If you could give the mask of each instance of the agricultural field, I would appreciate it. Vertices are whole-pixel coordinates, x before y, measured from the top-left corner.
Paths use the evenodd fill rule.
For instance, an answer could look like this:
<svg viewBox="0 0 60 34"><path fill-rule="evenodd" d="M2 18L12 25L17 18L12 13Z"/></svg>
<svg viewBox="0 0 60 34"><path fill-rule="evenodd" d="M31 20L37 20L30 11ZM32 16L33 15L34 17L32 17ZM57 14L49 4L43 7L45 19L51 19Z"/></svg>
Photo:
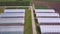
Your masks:
<svg viewBox="0 0 60 34"><path fill-rule="evenodd" d="M18 0L16 0L0 0L0 2L14 2Z"/></svg>
<svg viewBox="0 0 60 34"><path fill-rule="evenodd" d="M20 1L33 1L31 0L0 0L0 2L9 2Z"/></svg>
<svg viewBox="0 0 60 34"><path fill-rule="evenodd" d="M31 5L32 0L0 0L0 6L27 6Z"/></svg>
<svg viewBox="0 0 60 34"><path fill-rule="evenodd" d="M40 4L39 5L35 5L35 8L38 9L48 9L48 7L44 5Z"/></svg>
<svg viewBox="0 0 60 34"><path fill-rule="evenodd" d="M60 2L60 0L41 0L41 1L52 2Z"/></svg>

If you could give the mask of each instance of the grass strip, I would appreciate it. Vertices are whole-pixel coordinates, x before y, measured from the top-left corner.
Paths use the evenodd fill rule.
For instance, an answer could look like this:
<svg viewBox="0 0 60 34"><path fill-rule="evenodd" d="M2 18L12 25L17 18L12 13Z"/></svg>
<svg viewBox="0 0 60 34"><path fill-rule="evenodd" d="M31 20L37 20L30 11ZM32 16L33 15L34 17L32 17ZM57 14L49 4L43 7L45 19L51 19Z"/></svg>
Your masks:
<svg viewBox="0 0 60 34"><path fill-rule="evenodd" d="M2 9L4 8L0 8L0 13L3 13L4 10Z"/></svg>
<svg viewBox="0 0 60 34"><path fill-rule="evenodd" d="M25 16L26 14L25 19L25 24L24 27L25 25L24 30L24 34L32 34L32 24L31 15L31 11L27 9L26 8L26 12Z"/></svg>

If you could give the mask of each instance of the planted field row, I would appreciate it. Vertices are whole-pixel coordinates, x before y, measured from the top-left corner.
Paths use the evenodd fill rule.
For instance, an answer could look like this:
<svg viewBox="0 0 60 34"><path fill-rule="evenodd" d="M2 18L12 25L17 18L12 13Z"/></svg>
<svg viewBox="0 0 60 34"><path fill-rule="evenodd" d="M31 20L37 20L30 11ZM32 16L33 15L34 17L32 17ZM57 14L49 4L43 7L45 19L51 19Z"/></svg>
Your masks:
<svg viewBox="0 0 60 34"><path fill-rule="evenodd" d="M0 2L0 6L29 6L30 4L30 2L28 1L24 2Z"/></svg>

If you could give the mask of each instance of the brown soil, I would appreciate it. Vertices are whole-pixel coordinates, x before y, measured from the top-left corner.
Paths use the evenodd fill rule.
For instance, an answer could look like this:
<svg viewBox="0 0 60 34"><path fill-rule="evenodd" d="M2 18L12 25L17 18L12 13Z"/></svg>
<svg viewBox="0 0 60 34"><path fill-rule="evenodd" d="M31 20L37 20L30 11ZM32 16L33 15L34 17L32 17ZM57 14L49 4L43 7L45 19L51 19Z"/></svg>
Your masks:
<svg viewBox="0 0 60 34"><path fill-rule="evenodd" d="M46 2L42 4L49 6L48 7L56 10L56 12L60 13L60 2Z"/></svg>

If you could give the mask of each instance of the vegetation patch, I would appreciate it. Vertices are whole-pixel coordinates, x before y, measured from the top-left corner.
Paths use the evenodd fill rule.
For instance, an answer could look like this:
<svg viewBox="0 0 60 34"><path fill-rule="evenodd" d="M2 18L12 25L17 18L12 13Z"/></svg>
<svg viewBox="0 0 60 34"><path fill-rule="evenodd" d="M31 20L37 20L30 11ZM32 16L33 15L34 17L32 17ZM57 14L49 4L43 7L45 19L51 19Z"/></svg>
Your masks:
<svg viewBox="0 0 60 34"><path fill-rule="evenodd" d="M25 24L24 27L25 25L24 30L24 34L32 34L32 22L31 15L31 11L27 9L26 8L26 12L25 16L26 14L25 19Z"/></svg>
<svg viewBox="0 0 60 34"><path fill-rule="evenodd" d="M29 6L30 4L30 2L28 1L23 1L25 2L21 1L18 1L14 2L0 2L0 6Z"/></svg>
<svg viewBox="0 0 60 34"><path fill-rule="evenodd" d="M18 0L16 0L0 0L0 2L14 2Z"/></svg>
<svg viewBox="0 0 60 34"><path fill-rule="evenodd" d="M35 8L38 9L48 9L48 7L44 5L40 4L39 5L35 5Z"/></svg>
<svg viewBox="0 0 60 34"><path fill-rule="evenodd" d="M4 9L2 8L0 8L0 13L3 13Z"/></svg>
<svg viewBox="0 0 60 34"><path fill-rule="evenodd" d="M0 0L0 6L27 6L31 5L32 0Z"/></svg>

